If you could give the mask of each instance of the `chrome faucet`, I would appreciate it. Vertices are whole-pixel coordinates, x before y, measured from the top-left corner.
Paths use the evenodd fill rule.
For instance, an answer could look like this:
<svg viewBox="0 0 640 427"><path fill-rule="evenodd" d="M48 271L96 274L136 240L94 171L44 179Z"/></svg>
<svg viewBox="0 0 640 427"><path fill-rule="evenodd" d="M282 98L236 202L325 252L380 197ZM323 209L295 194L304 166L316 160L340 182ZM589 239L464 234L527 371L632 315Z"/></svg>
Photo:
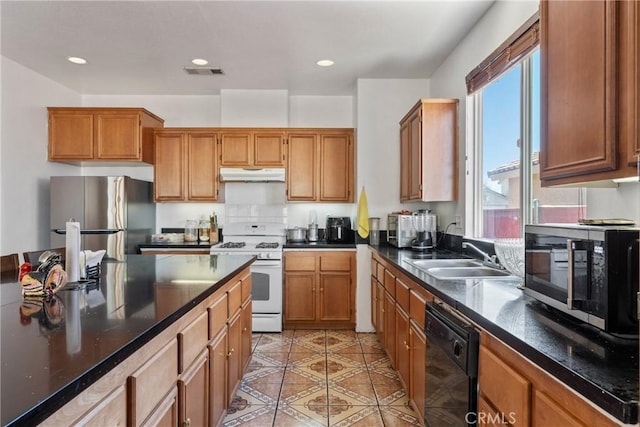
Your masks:
<svg viewBox="0 0 640 427"><path fill-rule="evenodd" d="M499 263L495 254L491 256L474 245L468 242L462 242L462 248L464 249L468 248L472 249L477 253L483 257L483 264L490 267L502 269L503 268Z"/></svg>

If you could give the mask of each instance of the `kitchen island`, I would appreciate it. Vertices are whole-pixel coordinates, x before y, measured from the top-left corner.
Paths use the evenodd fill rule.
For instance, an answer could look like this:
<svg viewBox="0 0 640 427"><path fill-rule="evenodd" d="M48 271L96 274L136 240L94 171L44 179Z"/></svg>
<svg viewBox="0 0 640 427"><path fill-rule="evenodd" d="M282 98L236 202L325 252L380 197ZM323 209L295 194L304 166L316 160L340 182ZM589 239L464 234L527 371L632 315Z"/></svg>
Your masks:
<svg viewBox="0 0 640 427"><path fill-rule="evenodd" d="M491 348L509 348L501 355L517 361L512 364L516 371L521 368L520 373L507 369L521 380L520 384L525 397L521 403L526 405L543 394L530 384L547 384L557 381L582 396L582 401L588 401L594 404L619 423L634 424L638 423L638 399L639 387L638 340L614 337L553 310L526 295L518 288L520 279L498 279L440 280L407 262L412 259L465 258L459 254L449 252L422 254L409 250L401 250L387 246L372 247L373 259L394 275L403 274L407 280L423 288L434 297L471 321L481 332L484 343L488 343ZM491 377L489 382L497 385L507 395L516 396L508 387L508 378L502 375L498 383ZM574 398L566 394L561 396L550 394L565 403ZM375 281L386 281L379 273L372 273ZM536 373L532 379L523 378L532 372ZM591 420L592 425L610 425ZM564 426L559 417L554 422ZM534 404L532 411L543 406Z"/></svg>
<svg viewBox="0 0 640 427"><path fill-rule="evenodd" d="M238 317L240 296L239 275L244 274L250 287L249 265L255 260L250 256L199 256L189 255L155 256L130 255L125 262L102 263L100 280L97 284L75 289L69 285L48 302L24 300L18 283L3 284L0 290L1 340L1 425L35 425L63 412L67 403L73 400L92 409L82 398L86 394L91 394L89 401L103 395L107 375L121 382L114 390L128 388L120 397L136 410L152 411L142 406L156 390L141 390L146 394L136 401L131 399L131 377L138 375L138 384L144 379L144 369L134 366L129 373L129 361L139 357L142 368L149 365L143 357L155 357L157 350L151 347L160 338L178 372L165 372L175 388L177 374L184 372L190 359L189 337L194 336L189 329L197 315L199 330L204 330L203 349L207 348L207 325L217 325L213 320L207 321L207 312L224 323L227 319L227 301L219 305L212 299L237 281L237 296L229 297L229 313ZM237 301L238 309L231 313L231 301ZM127 410L128 423L136 417ZM242 282L242 301L246 293ZM148 347L149 354L139 354Z"/></svg>

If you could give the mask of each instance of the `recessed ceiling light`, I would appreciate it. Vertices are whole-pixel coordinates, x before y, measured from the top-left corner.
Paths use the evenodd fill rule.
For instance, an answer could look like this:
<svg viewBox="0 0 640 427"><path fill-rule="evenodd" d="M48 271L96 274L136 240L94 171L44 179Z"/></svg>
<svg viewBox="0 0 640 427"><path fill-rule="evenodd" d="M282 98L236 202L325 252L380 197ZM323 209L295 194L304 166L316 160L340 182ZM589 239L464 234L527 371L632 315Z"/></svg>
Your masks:
<svg viewBox="0 0 640 427"><path fill-rule="evenodd" d="M209 64L207 63L209 62L205 59L195 58L197 59L193 59L191 62L195 65L201 66Z"/></svg>
<svg viewBox="0 0 640 427"><path fill-rule="evenodd" d="M82 65L87 63L87 60L83 58L70 56L70 57L66 58L69 59L67 60L75 64L79 64Z"/></svg>
<svg viewBox="0 0 640 427"><path fill-rule="evenodd" d="M333 61L329 59L323 59L325 60L321 60L317 61L317 65L323 67L328 67L334 65L334 61Z"/></svg>

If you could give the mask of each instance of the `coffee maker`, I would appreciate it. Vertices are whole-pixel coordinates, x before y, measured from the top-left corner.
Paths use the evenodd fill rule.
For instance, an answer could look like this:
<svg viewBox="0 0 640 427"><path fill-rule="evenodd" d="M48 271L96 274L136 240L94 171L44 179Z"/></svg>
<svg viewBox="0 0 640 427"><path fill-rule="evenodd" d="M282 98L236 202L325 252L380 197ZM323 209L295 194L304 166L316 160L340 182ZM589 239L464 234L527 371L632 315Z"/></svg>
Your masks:
<svg viewBox="0 0 640 427"><path fill-rule="evenodd" d="M411 249L419 251L426 251L434 248L436 241L436 228L437 224L436 216L425 209L423 210L419 210L413 213L413 225L417 233L416 237L412 242Z"/></svg>

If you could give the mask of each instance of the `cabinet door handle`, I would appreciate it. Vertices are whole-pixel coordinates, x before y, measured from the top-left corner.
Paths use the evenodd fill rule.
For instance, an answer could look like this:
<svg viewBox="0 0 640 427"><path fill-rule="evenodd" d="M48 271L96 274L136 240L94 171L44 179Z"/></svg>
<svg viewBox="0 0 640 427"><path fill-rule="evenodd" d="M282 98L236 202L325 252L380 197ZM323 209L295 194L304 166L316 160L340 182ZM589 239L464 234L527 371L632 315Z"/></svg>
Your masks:
<svg viewBox="0 0 640 427"><path fill-rule="evenodd" d="M246 332L247 331L247 327L244 327L243 330L243 332Z"/></svg>
<svg viewBox="0 0 640 427"><path fill-rule="evenodd" d="M321 286L320 291L321 292L323 292L323 288Z"/></svg>
<svg viewBox="0 0 640 427"><path fill-rule="evenodd" d="M183 422L183 426L188 427L189 427L191 423L190 418L188 418Z"/></svg>

